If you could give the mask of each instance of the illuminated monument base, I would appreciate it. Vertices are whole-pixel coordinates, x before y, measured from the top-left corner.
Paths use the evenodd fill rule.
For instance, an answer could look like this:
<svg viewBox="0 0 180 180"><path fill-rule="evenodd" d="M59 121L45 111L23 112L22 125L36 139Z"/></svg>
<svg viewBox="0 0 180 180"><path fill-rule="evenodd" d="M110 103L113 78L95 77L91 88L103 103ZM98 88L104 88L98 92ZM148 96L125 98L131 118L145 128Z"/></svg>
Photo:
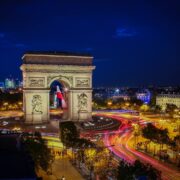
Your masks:
<svg viewBox="0 0 180 180"><path fill-rule="evenodd" d="M47 123L50 118L50 113L49 111L50 107L49 102L50 94L50 84L56 80L60 82L66 90L65 97L68 106L63 115L63 119L66 120L79 121L90 120L92 115L92 71L96 68L92 64L93 57L91 56L78 55L63 53L28 53L23 56L23 64L21 67L23 74L23 102L25 118L25 123L32 124Z"/></svg>

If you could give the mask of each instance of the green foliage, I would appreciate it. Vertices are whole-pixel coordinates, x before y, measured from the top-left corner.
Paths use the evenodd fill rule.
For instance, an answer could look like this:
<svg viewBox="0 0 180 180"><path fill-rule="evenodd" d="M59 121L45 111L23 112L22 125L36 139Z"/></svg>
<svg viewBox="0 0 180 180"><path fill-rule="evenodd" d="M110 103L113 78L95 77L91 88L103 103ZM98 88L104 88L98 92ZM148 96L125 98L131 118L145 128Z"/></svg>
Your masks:
<svg viewBox="0 0 180 180"><path fill-rule="evenodd" d="M130 164L125 162L125 161L122 160L119 162L118 173L117 179L120 180L128 180L137 179L141 177L143 177L150 180L161 180L161 172L154 168L149 164L146 164L146 165L142 163L138 160L135 161L134 164Z"/></svg>
<svg viewBox="0 0 180 180"><path fill-rule="evenodd" d="M143 105L143 101L139 99L135 98L131 98L129 102L131 103L129 104L135 104L139 106L142 106Z"/></svg>
<svg viewBox="0 0 180 180"><path fill-rule="evenodd" d="M20 101L22 101L23 97L23 94L21 93L9 94L11 93L2 93L0 96L0 106L2 106L4 102L7 102L11 104L16 103Z"/></svg>
<svg viewBox="0 0 180 180"><path fill-rule="evenodd" d="M114 169L113 167L110 167L110 164L112 164L112 158L111 154L107 148L98 149L96 148L86 148L84 152L84 160L86 165L90 171L94 171L94 173L98 174L100 179L106 179L107 177L107 173L110 172L112 173Z"/></svg>
<svg viewBox="0 0 180 180"><path fill-rule="evenodd" d="M150 140L151 141L152 141L160 143L164 143L168 144L169 142L168 130L166 129L160 129L150 123L147 126L142 129L142 134L145 138Z"/></svg>
<svg viewBox="0 0 180 180"><path fill-rule="evenodd" d="M79 138L79 134L76 127L73 122L64 122L60 123L60 136L61 140L66 147L71 148L72 148L72 152L77 160L78 160L80 167L80 163L85 163L91 172L93 171L99 174L99 176L104 176L104 178L107 174L106 173L112 169L108 166L111 161L111 157L109 151L105 148L97 148L95 144L92 142L88 140L83 138Z"/></svg>
<svg viewBox="0 0 180 180"><path fill-rule="evenodd" d="M100 98L94 97L93 100L93 109L122 109L126 108L130 109L134 109L138 110L138 109L143 103L142 101L134 97L128 100L124 100L124 99L120 97L118 98ZM108 101L109 102L113 103L110 105L108 105ZM127 107L127 103L129 104Z"/></svg>
<svg viewBox="0 0 180 180"><path fill-rule="evenodd" d="M74 146L74 145L76 141L75 141L79 136L79 132L78 132L76 127L74 123L70 121L66 122L61 122L60 125L60 138L62 142L66 147L70 147Z"/></svg>
<svg viewBox="0 0 180 180"><path fill-rule="evenodd" d="M150 103L149 103L151 107L156 106L156 100L157 92L155 91L154 90L151 94L151 96Z"/></svg>
<svg viewBox="0 0 180 180"><path fill-rule="evenodd" d="M79 138L79 133L74 123L69 121L70 122L64 122L60 123L60 137L62 142L66 147L79 148L86 148L91 146L91 147L95 145L90 141L86 139L82 138Z"/></svg>
<svg viewBox="0 0 180 180"><path fill-rule="evenodd" d="M98 98L94 98L93 101L95 103L99 106L106 106L106 103L107 99Z"/></svg>
<svg viewBox="0 0 180 180"><path fill-rule="evenodd" d="M24 147L25 150L29 153L31 157L34 162L35 167L38 171L39 168L41 168L45 171L47 171L51 164L54 160L53 156L51 154L50 150L47 146L45 142L42 138L40 133L39 132L35 132L33 135L29 135L27 134L24 136L22 136L22 140Z"/></svg>
<svg viewBox="0 0 180 180"><path fill-rule="evenodd" d="M162 109L161 106L157 105L156 105L152 107L155 114L156 113L160 113Z"/></svg>
<svg viewBox="0 0 180 180"><path fill-rule="evenodd" d="M84 148L93 147L94 145L95 144L91 142L91 141L84 138L76 138L75 141L74 147L77 148Z"/></svg>
<svg viewBox="0 0 180 180"><path fill-rule="evenodd" d="M178 151L179 146L180 142L180 135L176 135L178 136L175 136L173 140L169 141L171 142L169 143L172 148L176 151Z"/></svg>
<svg viewBox="0 0 180 180"><path fill-rule="evenodd" d="M142 135L147 139L148 139L152 141L156 139L156 137L155 137L157 132L157 128L153 125L151 123L149 124L145 127L142 129Z"/></svg>
<svg viewBox="0 0 180 180"><path fill-rule="evenodd" d="M177 106L173 104L166 104L166 113L168 113L172 118L174 114L174 110L177 109Z"/></svg>

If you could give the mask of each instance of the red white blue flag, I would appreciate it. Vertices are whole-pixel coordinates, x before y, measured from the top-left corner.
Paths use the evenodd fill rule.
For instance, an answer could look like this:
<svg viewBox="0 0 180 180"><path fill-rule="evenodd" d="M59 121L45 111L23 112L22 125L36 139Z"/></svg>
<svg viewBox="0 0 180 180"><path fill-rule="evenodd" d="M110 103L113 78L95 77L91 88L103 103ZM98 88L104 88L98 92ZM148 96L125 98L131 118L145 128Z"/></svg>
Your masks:
<svg viewBox="0 0 180 180"><path fill-rule="evenodd" d="M61 100L63 110L64 109L68 108L67 107L67 105L64 99L62 92L60 90L59 86L57 86L57 98Z"/></svg>

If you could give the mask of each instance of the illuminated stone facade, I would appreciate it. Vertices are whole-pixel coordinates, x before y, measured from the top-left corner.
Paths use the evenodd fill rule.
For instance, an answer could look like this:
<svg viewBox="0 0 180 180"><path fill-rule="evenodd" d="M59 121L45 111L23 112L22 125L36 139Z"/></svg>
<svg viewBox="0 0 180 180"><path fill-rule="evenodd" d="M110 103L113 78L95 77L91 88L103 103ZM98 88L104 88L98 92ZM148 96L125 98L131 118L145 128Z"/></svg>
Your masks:
<svg viewBox="0 0 180 180"><path fill-rule="evenodd" d="M161 94L157 96L156 99L156 105L162 106L161 107L163 111L165 111L167 103L168 104L173 104L177 106L179 109L180 107L180 95L170 94Z"/></svg>
<svg viewBox="0 0 180 180"><path fill-rule="evenodd" d="M27 53L22 57L23 61L21 68L23 75L23 102L25 117L25 122L29 124L34 124L48 122L50 117L49 108L49 98L50 86L53 81L57 80L68 90L66 94L66 98L68 106L68 110L64 112L64 119L76 121L82 121L91 119L92 109L92 71L96 68L92 65L93 57L91 56L55 53L56 54L50 53L46 54L40 53Z"/></svg>

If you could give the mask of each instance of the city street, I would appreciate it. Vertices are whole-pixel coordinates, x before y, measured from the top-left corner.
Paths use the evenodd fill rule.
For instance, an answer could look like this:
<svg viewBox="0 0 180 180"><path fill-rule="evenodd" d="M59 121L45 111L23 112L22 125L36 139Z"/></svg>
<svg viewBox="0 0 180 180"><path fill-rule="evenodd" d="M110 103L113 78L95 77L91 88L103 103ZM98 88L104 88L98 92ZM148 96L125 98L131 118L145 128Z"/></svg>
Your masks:
<svg viewBox="0 0 180 180"><path fill-rule="evenodd" d="M48 175L43 171L39 171L38 175L41 177L43 177L43 180L60 180L63 176L68 180L74 180L72 179L82 180L84 179L80 174L72 165L69 161L69 160L65 155L64 157L56 159L52 165L52 175Z"/></svg>
<svg viewBox="0 0 180 180"><path fill-rule="evenodd" d="M131 163L138 159L145 163L149 163L157 169L161 171L162 173L162 178L166 180L176 180L180 179L180 172L174 168L171 167L171 166L164 163L158 160L153 158L146 154L138 151L133 147L133 143L132 139L133 137L133 133L131 125L127 124L127 119L126 119L117 113L102 113L102 115L107 115L107 116L115 118L125 123L116 131L112 134L112 132L110 133L106 133L104 136L104 142L106 146L108 146L111 151L117 156ZM114 144L114 146L110 146L113 144Z"/></svg>

